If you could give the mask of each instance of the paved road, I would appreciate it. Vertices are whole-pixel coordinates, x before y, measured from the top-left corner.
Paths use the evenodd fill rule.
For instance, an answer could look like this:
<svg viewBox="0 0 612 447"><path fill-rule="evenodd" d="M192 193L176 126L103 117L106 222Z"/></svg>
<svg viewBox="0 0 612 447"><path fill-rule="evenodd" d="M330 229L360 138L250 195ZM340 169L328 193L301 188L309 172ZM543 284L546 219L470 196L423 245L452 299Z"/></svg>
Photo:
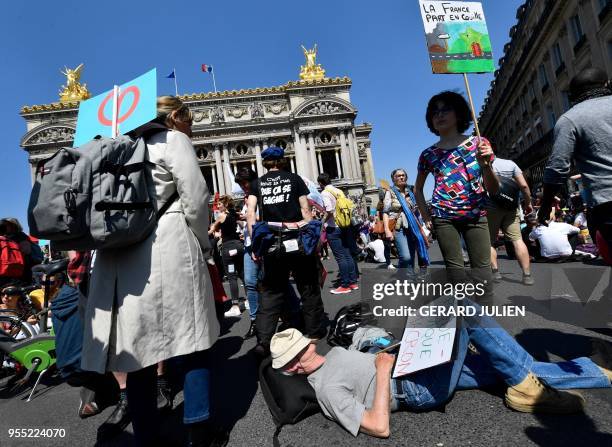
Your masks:
<svg viewBox="0 0 612 447"><path fill-rule="evenodd" d="M387 440L379 440L363 435L354 438L319 413L296 425L285 427L279 437L280 445L286 447L351 446L409 446L413 447L486 446L597 446L612 445L612 389L584 391L588 408L585 415L571 416L538 416L512 412L504 407L500 396L492 392L476 391L458 392L444 410L417 414L409 413L396 413L391 416L391 437ZM243 343L240 338L249 324L244 315L219 341L215 349L215 366L213 376L213 412L217 423L231 428L230 446L271 446L274 425L258 387L255 371L256 363L248 352L254 345L254 340ZM110 414L111 407L98 416L82 421L77 418L78 390L50 379L42 385L31 403L25 403L26 394L0 397L0 446L96 446L96 427ZM609 361L612 353L612 331L594 331L545 319L536 304L544 297L532 297L534 289L521 286L517 263L501 258L500 265L505 277L497 291L503 302L526 305L536 309L524 318L511 320L507 327L538 360L555 360L590 355L594 342L600 352L607 349ZM64 428L67 436L62 439L9 439L7 429L12 428L43 428ZM180 446L182 405L180 394L177 398L178 407L164 421L162 432L175 438ZM326 310L331 318L341 306L359 299L358 293L347 296L333 296L326 291L324 295ZM558 274L551 293L571 305L571 286ZM124 434L110 442L97 445L130 446L133 438L129 427ZM328 261L327 265L333 278L336 270L334 261ZM543 266L535 266L534 274L537 279ZM434 247L434 257L439 265L439 254ZM363 265L364 270L374 265Z"/></svg>

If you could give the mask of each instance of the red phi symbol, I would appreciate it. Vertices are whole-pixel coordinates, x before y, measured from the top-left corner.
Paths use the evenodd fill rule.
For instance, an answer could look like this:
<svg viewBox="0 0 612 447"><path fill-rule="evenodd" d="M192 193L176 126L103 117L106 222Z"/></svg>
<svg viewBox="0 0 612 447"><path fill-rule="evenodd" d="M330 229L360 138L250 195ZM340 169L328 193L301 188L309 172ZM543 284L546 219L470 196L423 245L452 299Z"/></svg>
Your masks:
<svg viewBox="0 0 612 447"><path fill-rule="evenodd" d="M133 101L128 111L124 115L117 117L117 123L119 124L123 122L133 113L135 109L138 104L140 96L140 89L136 86L130 86L121 92L118 98L118 105L117 110L121 111L121 105L123 101L125 96L129 93L133 93ZM113 90L104 98L98 109L98 119L101 124L107 126L112 126L112 120L108 119L105 115L104 110L108 102L113 96Z"/></svg>

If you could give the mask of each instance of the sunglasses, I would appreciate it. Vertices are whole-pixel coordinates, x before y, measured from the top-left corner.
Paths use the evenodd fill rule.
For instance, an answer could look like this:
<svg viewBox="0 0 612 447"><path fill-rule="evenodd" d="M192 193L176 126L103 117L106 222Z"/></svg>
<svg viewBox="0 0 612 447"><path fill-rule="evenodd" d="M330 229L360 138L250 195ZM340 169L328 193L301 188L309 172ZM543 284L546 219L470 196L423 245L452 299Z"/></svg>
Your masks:
<svg viewBox="0 0 612 447"><path fill-rule="evenodd" d="M454 109L450 107L441 107L443 108L436 109L432 111L432 116L434 117L447 114L448 113L453 111Z"/></svg>

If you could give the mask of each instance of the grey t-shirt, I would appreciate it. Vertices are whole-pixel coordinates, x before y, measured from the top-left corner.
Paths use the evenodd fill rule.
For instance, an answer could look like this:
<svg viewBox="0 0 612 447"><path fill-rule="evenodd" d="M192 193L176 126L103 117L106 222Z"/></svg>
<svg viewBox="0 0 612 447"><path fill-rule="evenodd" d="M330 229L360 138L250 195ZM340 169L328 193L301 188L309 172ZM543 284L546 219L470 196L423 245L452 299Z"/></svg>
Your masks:
<svg viewBox="0 0 612 447"><path fill-rule="evenodd" d="M521 170L515 162L511 160L499 158L496 157L492 165L493 170L499 178L500 177L510 178L512 179L522 174ZM494 201L487 197L486 206L489 208L496 208L497 206Z"/></svg>
<svg viewBox="0 0 612 447"><path fill-rule="evenodd" d="M551 184L564 184L570 173L572 158L575 162L577 170L581 173L585 190L585 200L589 206L595 206L612 201L612 95L585 101L573 107L560 117L554 129L554 145L544 173L544 182Z"/></svg>
<svg viewBox="0 0 612 447"><path fill-rule="evenodd" d="M325 416L338 422L354 436L357 436L365 410L372 407L374 399L376 384L376 378L375 355L353 351L349 351L340 347L333 347L325 357L325 363L316 371L308 376L308 381L315 390L316 396Z"/></svg>
<svg viewBox="0 0 612 447"><path fill-rule="evenodd" d="M499 158L495 158L492 165L494 172L499 176L510 178L514 178L523 173L515 162L511 160Z"/></svg>

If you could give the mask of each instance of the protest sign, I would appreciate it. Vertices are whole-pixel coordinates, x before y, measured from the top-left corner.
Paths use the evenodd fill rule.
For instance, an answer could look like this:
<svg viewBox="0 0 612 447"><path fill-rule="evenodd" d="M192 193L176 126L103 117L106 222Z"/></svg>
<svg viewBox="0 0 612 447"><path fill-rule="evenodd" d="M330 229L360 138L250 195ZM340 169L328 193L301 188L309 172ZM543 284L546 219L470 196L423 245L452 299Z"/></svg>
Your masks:
<svg viewBox="0 0 612 447"><path fill-rule="evenodd" d="M482 4L478 2L444 1L432 1L420 0L420 8L425 30L428 50L433 72L439 74L474 73L495 72L492 49Z"/></svg>
<svg viewBox="0 0 612 447"><path fill-rule="evenodd" d="M450 316L444 312L440 313L445 316L425 317L418 315L407 318L406 325L402 338L392 377L396 378L451 361L456 330L456 317ZM442 296L427 305L437 308L447 308L456 306L454 296Z"/></svg>
<svg viewBox="0 0 612 447"><path fill-rule="evenodd" d="M110 90L95 97L80 103L77 121L77 127L73 146L77 147L87 142L96 136L114 137L113 132L113 127L117 128L119 133L126 133L148 122L156 117L156 100L157 96L156 75L156 68L135 79L120 86L116 89Z"/></svg>

